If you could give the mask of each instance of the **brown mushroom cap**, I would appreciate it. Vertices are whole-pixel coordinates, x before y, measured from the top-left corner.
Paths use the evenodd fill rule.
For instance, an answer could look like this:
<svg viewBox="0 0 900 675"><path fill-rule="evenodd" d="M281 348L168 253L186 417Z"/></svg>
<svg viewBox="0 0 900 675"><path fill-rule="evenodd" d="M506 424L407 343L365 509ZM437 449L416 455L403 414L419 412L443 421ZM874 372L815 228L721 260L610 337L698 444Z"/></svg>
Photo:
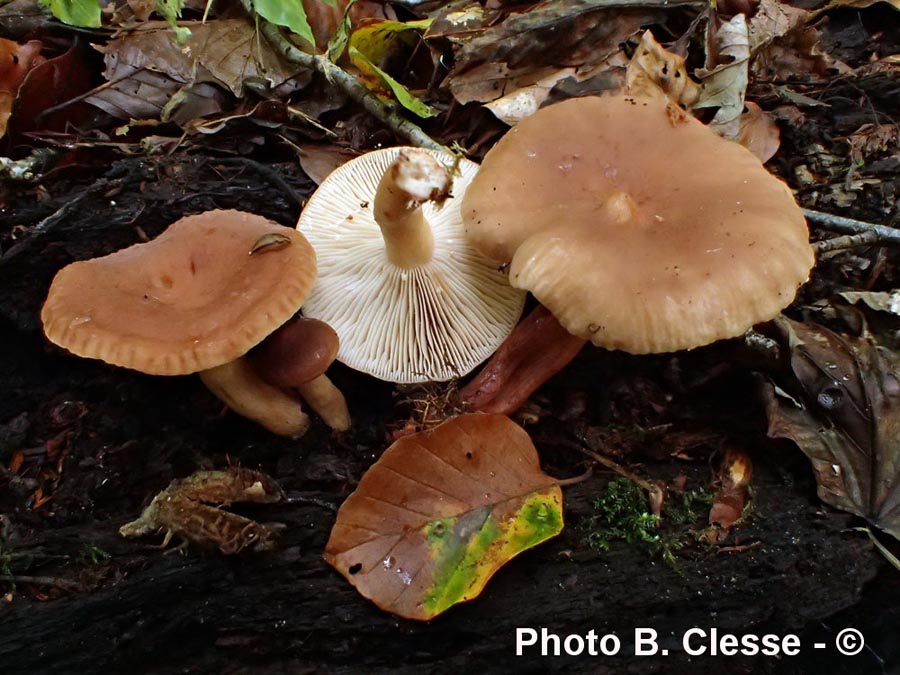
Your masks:
<svg viewBox="0 0 900 675"><path fill-rule="evenodd" d="M182 218L151 242L136 245L101 258L73 263L57 273L42 312L45 333L52 342L78 355L153 374L178 375L209 369L236 359L292 316L303 302L316 276L315 253L302 234L256 215L221 209Z"/></svg>
<svg viewBox="0 0 900 675"><path fill-rule="evenodd" d="M338 334L326 323L315 319L300 318L288 322L266 338L251 354L252 361L261 377L271 384L286 388L296 387L312 380L325 372L335 359L339 346Z"/></svg>
<svg viewBox="0 0 900 675"><path fill-rule="evenodd" d="M636 353L662 352L690 348L742 334L754 324L771 318L791 302L814 262L804 218L786 185L765 170L759 160L739 144L721 138L662 98L643 99L610 96L574 99L546 107L514 128L489 153L464 197L462 211L468 236L477 249L498 262L510 262L510 284L531 291L557 318L568 331L604 347Z"/></svg>

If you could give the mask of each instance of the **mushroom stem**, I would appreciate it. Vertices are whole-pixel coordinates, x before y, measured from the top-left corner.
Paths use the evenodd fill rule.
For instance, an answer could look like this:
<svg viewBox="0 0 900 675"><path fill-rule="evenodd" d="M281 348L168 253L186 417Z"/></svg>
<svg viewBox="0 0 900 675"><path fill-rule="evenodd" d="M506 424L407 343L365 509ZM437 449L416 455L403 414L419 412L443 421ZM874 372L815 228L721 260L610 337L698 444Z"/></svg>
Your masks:
<svg viewBox="0 0 900 675"><path fill-rule="evenodd" d="M431 226L422 211L422 203L429 201L441 202L449 196L450 177L446 169L433 157L424 151L402 150L398 157L387 169L378 186L373 205L374 218L382 230L387 258L398 267L407 269L423 265L431 260L434 250L434 240Z"/></svg>
<svg viewBox="0 0 900 675"><path fill-rule="evenodd" d="M510 414L516 411L534 391L571 361L584 345L587 340L570 334L543 305L539 305L524 319L519 323L478 375L459 391L463 405L470 409L491 413Z"/></svg>
<svg viewBox="0 0 900 675"><path fill-rule="evenodd" d="M307 382L295 387L301 396L329 427L337 431L343 432L350 428L351 420L345 397L326 375L323 374Z"/></svg>
<svg viewBox="0 0 900 675"><path fill-rule="evenodd" d="M303 412L299 401L282 390L265 382L245 358L240 358L220 366L199 372L201 379L207 387L233 411L256 422L276 434L294 437L303 436L309 425L309 417Z"/></svg>

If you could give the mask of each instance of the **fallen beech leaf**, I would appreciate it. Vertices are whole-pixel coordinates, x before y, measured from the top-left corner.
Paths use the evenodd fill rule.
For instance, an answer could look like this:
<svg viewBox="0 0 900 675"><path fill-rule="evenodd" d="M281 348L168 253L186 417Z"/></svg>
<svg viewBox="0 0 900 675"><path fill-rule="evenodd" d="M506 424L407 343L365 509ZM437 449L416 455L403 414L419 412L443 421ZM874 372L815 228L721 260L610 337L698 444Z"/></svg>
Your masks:
<svg viewBox="0 0 900 675"><path fill-rule="evenodd" d="M737 14L731 20L720 27L716 36L716 49L709 51L716 54L719 64L697 72L698 77L703 81L702 88L698 101L693 105L693 109L718 108L713 119L709 124L710 129L728 139L735 140L740 132L740 117L744 109L744 99L748 81L750 49L746 20L743 14Z"/></svg>
<svg viewBox="0 0 900 675"><path fill-rule="evenodd" d="M739 119L739 129L735 140L749 150L764 163L775 155L780 145L780 131L778 125L757 104L748 101L744 103L746 109Z"/></svg>
<svg viewBox="0 0 900 675"><path fill-rule="evenodd" d="M791 368L802 392L798 398L777 394L772 386L767 388L767 410L769 421L769 437L792 439L811 460L816 476L819 497L828 504L863 517L896 538L900 538L900 355L877 344L870 336L856 338L838 334L822 326L797 322L781 317L775 323L789 345Z"/></svg>
<svg viewBox="0 0 900 675"><path fill-rule="evenodd" d="M237 97L243 97L245 82L259 80L274 88L285 84L302 69L286 62L258 35L252 22L241 19L218 19L207 23L193 22L180 22L183 27L190 29L190 35L184 45L179 44L169 26L163 22L149 22L137 30L110 42L101 50L105 55L106 70L103 75L109 82L89 99L93 102L104 99L106 90L111 89L131 95L138 95L141 84L137 74L147 70L157 76L152 86L169 90L169 95L184 86L199 83L213 83L226 87Z"/></svg>
<svg viewBox="0 0 900 675"><path fill-rule="evenodd" d="M301 167L306 175L318 185L331 173L339 167L357 155L345 149L333 145L329 146L305 144L298 147L298 157Z"/></svg>
<svg viewBox="0 0 900 675"><path fill-rule="evenodd" d="M325 560L343 574L360 593L383 609L410 619L428 620L457 603L477 597L493 574L512 557L558 534L563 526L561 490L555 480L540 471L537 453L526 432L503 415L469 414L454 418L433 429L401 438L393 444L363 477L356 491L342 505L325 551Z"/></svg>

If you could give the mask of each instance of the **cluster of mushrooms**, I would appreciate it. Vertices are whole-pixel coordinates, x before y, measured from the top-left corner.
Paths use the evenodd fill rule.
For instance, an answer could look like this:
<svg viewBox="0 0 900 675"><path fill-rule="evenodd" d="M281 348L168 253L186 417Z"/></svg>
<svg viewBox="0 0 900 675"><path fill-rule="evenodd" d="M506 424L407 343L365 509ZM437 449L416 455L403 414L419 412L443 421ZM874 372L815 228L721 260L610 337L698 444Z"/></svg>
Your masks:
<svg viewBox="0 0 900 675"><path fill-rule="evenodd" d="M302 213L296 231L239 211L213 211L180 219L155 240L64 268L55 278L41 316L48 339L72 353L157 375L197 374L230 408L281 435L300 436L310 424L299 396L333 429L347 430L351 420L344 397L324 374L333 359L394 384L460 379L494 354L484 371L460 390L470 409L510 413L544 381L565 365L586 342L639 355L688 349L740 335L756 323L770 319L791 302L815 262L805 221L787 186L769 173L746 148L720 137L661 96L610 95L573 99L544 108L512 129L478 165L443 152L410 148L391 148L367 153L338 168L321 184ZM519 324L527 291L541 303L537 310Z"/></svg>

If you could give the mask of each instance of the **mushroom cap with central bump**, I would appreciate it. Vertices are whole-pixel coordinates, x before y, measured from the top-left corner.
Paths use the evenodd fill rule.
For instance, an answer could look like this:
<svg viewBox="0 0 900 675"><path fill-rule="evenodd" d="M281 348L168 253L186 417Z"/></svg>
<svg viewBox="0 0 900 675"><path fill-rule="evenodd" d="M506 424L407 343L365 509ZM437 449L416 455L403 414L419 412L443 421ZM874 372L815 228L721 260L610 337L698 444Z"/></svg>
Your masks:
<svg viewBox="0 0 900 675"><path fill-rule="evenodd" d="M598 346L639 354L684 350L742 334L756 323L770 319L791 302L815 262L805 220L786 184L770 174L748 150L717 135L665 99L619 96L577 98L543 108L514 128L487 153L481 169L462 201L467 234L475 247L497 262L510 264L510 284L531 291L572 334L591 340Z"/></svg>
<svg viewBox="0 0 900 675"><path fill-rule="evenodd" d="M321 184L302 213L298 226L316 249L320 272L302 314L328 322L341 337L337 359L353 368L393 383L443 381L464 375L492 354L518 321L526 294L510 286L505 274L466 241L459 211L461 196L478 170L477 164L442 152L410 148L390 148L367 153L339 167ZM429 202L428 191L439 192L433 175L421 153L427 154L453 173L450 198ZM386 182L405 157L410 175L385 187ZM388 222L395 215L403 224ZM397 195L406 193L406 205Z"/></svg>
<svg viewBox="0 0 900 675"><path fill-rule="evenodd" d="M237 359L293 315L300 308L316 276L315 253L302 234L256 215L230 210L217 210L182 218L155 239L100 258L73 263L57 273L42 311L45 332L50 341L78 355L152 374L175 375L204 371Z"/></svg>

